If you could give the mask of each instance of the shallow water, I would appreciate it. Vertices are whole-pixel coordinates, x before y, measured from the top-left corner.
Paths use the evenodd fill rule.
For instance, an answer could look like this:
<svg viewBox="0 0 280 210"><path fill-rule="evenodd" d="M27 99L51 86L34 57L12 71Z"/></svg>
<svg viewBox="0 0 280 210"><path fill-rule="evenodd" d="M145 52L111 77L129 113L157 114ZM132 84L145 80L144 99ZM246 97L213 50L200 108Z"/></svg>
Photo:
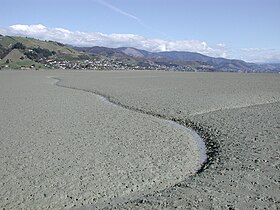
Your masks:
<svg viewBox="0 0 280 210"><path fill-rule="evenodd" d="M170 120L164 120L167 121L167 122L172 124L176 127L183 130L189 134L190 133L195 141L196 141L198 149L200 152L200 158L199 163L201 167L203 164L207 159L207 152L205 143L203 139L193 130L189 128L187 128L177 123Z"/></svg>

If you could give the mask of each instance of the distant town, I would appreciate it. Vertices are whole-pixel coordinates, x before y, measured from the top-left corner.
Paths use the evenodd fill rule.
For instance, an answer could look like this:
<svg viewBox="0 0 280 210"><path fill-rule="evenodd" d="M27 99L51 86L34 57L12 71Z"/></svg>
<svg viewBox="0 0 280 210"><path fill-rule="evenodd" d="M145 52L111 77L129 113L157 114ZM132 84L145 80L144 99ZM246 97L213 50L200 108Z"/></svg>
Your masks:
<svg viewBox="0 0 280 210"><path fill-rule="evenodd" d="M3 36L0 35L0 69L49 69L100 70L153 70L176 71L205 72L221 71L224 72L269 72L280 73L280 64L261 64L249 63L239 60L211 57L193 52L150 52L133 48L125 47L121 48L91 47L75 47L66 45L58 42L47 40L41 40L23 37Z"/></svg>

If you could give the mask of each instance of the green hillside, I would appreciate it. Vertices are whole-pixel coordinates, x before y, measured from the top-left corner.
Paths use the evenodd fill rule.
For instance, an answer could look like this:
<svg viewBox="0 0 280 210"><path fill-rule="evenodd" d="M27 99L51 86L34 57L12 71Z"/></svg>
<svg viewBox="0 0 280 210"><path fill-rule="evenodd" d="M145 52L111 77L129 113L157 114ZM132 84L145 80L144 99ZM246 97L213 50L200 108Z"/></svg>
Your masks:
<svg viewBox="0 0 280 210"><path fill-rule="evenodd" d="M35 48L39 47L45 49L47 49L53 51L59 52L62 54L72 54L73 56L77 56L81 54L81 53L74 50L68 47L61 43L52 41L42 41L37 39L24 37L7 36L4 36L0 37L0 43L3 47L8 48L17 43L21 43L28 48Z"/></svg>
<svg viewBox="0 0 280 210"><path fill-rule="evenodd" d="M150 70L183 71L209 71L242 72L269 72L280 73L280 64L261 64L247 63L241 60L236 60L221 58L216 58L193 52L168 51L166 52L150 52L133 48L125 47L119 48L93 47L70 47L64 44L54 41L47 41L24 37L8 36L4 36L0 35L0 69L72 69L81 70L85 69L92 70Z"/></svg>
<svg viewBox="0 0 280 210"><path fill-rule="evenodd" d="M87 57L82 53L70 48L65 45L58 42L50 41L43 41L36 39L32 38L9 36L0 36L0 68L11 68L15 69L24 68L47 68L47 65L44 65L46 60L52 59L55 60L79 60L84 57Z"/></svg>

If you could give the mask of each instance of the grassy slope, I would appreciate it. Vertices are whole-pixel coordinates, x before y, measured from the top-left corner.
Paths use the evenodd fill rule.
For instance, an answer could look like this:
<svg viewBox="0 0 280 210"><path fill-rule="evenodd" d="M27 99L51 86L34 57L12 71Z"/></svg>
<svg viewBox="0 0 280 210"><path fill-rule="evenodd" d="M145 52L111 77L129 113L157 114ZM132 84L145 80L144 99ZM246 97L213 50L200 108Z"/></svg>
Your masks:
<svg viewBox="0 0 280 210"><path fill-rule="evenodd" d="M70 54L74 56L77 56L82 54L66 46L62 46L58 44L55 42L46 41L42 41L37 39L32 38L16 37L12 37L19 42L23 43L27 48L32 48L39 47L45 49L49 49L47 50L58 52L56 53Z"/></svg>
<svg viewBox="0 0 280 210"><path fill-rule="evenodd" d="M59 43L50 41L42 41L37 39L31 38L22 37L6 36L1 36L0 39L0 46L5 49L9 49L15 44L18 42L22 43L28 49L37 48L39 47L43 49L47 49L51 51L55 51L56 52L56 56L61 59L77 59L78 57L79 56L84 54ZM29 67L34 64L37 67L42 67L42 64L36 62L29 59L24 55L24 51L15 49L9 52L1 61L0 59L0 66L4 66L8 64L5 63L8 58L10 60L9 67L13 68L28 67ZM24 59L19 59L24 56Z"/></svg>
<svg viewBox="0 0 280 210"><path fill-rule="evenodd" d="M8 64L10 68L31 67L29 66L34 65L36 67L43 67L42 64L40 64L29 59L24 55L24 53L17 49L14 49L0 61L0 65L3 66L7 65L6 62L6 60L9 60L9 64ZM20 59L23 57L25 59Z"/></svg>
<svg viewBox="0 0 280 210"><path fill-rule="evenodd" d="M55 51L57 53L71 55L74 57L78 57L76 56L83 54L81 53L76 51L66 46L62 46L62 45L55 42L49 41L42 41L37 39L31 38L22 37L6 36L2 36L4 37L0 37L0 43L3 47L8 48L9 48L14 44L18 42L20 42L28 48L35 48L39 47L45 49L47 49L51 51Z"/></svg>
<svg viewBox="0 0 280 210"><path fill-rule="evenodd" d="M16 43L16 40L11 37L7 36L4 36L0 37L0 44L5 48L9 48L14 44Z"/></svg>

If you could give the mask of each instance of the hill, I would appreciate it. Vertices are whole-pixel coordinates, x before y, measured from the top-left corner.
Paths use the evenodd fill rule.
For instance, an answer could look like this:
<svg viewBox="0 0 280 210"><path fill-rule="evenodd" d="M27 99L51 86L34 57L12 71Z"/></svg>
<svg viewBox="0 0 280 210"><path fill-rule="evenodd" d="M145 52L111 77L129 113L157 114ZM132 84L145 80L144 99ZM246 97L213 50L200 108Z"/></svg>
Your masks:
<svg viewBox="0 0 280 210"><path fill-rule="evenodd" d="M212 71L235 72L280 72L280 64L261 64L249 63L242 60L220 58L216 58L204 55L199 53L193 52L174 51L160 52L150 52L129 47L114 48L98 47L73 47L78 51L85 52L96 56L100 55L125 61L129 60L131 64L132 62L136 67L143 68L158 68L170 70L189 71Z"/></svg>
<svg viewBox="0 0 280 210"><path fill-rule="evenodd" d="M158 53L158 55L166 58L172 60L193 60L205 63L212 66L217 70L224 71L250 71L254 70L254 64L245 62L245 61L233 59L217 58L207 56L199 53L191 52L180 52L175 51L171 52L162 52Z"/></svg>
<svg viewBox="0 0 280 210"><path fill-rule="evenodd" d="M259 64L249 63L239 60L220 58L216 58L193 52L170 51L166 52L150 52L130 47L112 48L93 46L95 47L76 47L53 41L45 41L32 38L11 36L4 36L0 35L0 68L25 69L33 68L37 69L41 68L50 69L58 68L59 69L84 69L107 70L161 70L184 71L213 71L236 72L280 72L280 64Z"/></svg>
<svg viewBox="0 0 280 210"><path fill-rule="evenodd" d="M46 62L54 59L56 62L66 60L80 60L84 56L83 53L77 51L61 43L52 41L43 41L31 38L18 37L8 36L0 36L0 65L3 69L3 67L16 69L21 68L47 68L51 67Z"/></svg>
<svg viewBox="0 0 280 210"><path fill-rule="evenodd" d="M121 70L130 69L136 69L134 60L123 53L124 57L110 53L102 48L99 49L98 55L94 55L90 53L75 50L74 48L58 42L45 40L45 41L32 38L11 36L4 36L0 35L0 69L10 68L11 69L37 69L41 68L48 69L89 69L102 70L123 69Z"/></svg>
<svg viewBox="0 0 280 210"><path fill-rule="evenodd" d="M135 48L126 47L118 48L110 48L95 46L93 47L73 47L75 50L86 53L96 56L102 56L113 59L126 65L131 67L133 69L138 69L161 70L165 70L188 71L212 71L214 67L200 61L184 60L172 60L163 56L160 56L156 53L149 52L144 50L140 50Z"/></svg>

